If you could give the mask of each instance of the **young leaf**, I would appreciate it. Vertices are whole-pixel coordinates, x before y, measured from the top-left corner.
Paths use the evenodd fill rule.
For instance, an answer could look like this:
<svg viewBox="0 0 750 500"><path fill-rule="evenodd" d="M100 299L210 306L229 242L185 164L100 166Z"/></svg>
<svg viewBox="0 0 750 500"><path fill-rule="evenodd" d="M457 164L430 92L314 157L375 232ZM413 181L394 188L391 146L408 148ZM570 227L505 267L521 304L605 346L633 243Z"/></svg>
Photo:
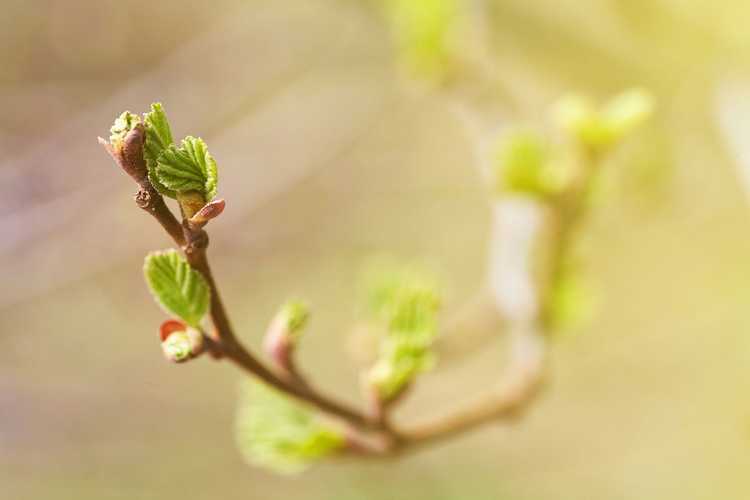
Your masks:
<svg viewBox="0 0 750 500"><path fill-rule="evenodd" d="M154 297L164 309L181 318L189 325L197 328L200 321L208 309L210 294L209 288L203 276L191 268L185 259L174 249L161 252L153 252L146 257L144 267L144 273L150 289Z"/></svg>
<svg viewBox="0 0 750 500"><path fill-rule="evenodd" d="M160 182L156 173L157 162L158 158L165 149L173 144L173 140L169 123L161 103L152 103L150 112L145 114L143 120L146 131L146 140L144 148L144 158L148 167L149 179L152 184L162 195L174 198L176 193L165 186Z"/></svg>
<svg viewBox="0 0 750 500"><path fill-rule="evenodd" d="M176 193L194 192L201 193L207 202L216 197L217 175L217 167L215 161L208 151L205 143L202 139L189 136L182 140L180 147L172 145L162 151L157 160L156 175L161 185Z"/></svg>
<svg viewBox="0 0 750 500"><path fill-rule="evenodd" d="M115 148L120 147L127 134L140 123L140 117L125 110L116 120L110 130L111 134L110 138L110 142Z"/></svg>
<svg viewBox="0 0 750 500"><path fill-rule="evenodd" d="M299 472L313 463L333 453L343 445L344 439L340 431L322 422L313 411L260 382L243 383L236 421L236 433L238 448L249 463L269 468L278 472L289 473Z"/></svg>
<svg viewBox="0 0 750 500"><path fill-rule="evenodd" d="M620 94L609 101L602 111L603 117L616 136L621 137L625 136L647 119L652 113L654 106L654 99L647 91L640 89L631 89Z"/></svg>
<svg viewBox="0 0 750 500"><path fill-rule="evenodd" d="M452 52L451 44L452 32L458 19L459 3L455 0L388 0L385 4L387 14L391 23L399 52L399 56L407 69L417 77L424 78L430 81L439 82L447 77L452 65Z"/></svg>
<svg viewBox="0 0 750 500"><path fill-rule="evenodd" d="M386 327L386 335L381 341L378 360L368 374L368 380L383 399L388 399L393 397L419 374L430 369L434 365L435 357L430 348L437 333L436 315L440 304L440 298L435 283L422 274L408 269L380 270L372 277L369 287L371 307L375 315Z"/></svg>
<svg viewBox="0 0 750 500"><path fill-rule="evenodd" d="M598 108L588 99L582 96L570 95L561 99L555 106L555 116L561 127L581 144L594 151L602 151L612 146L630 133L649 117L653 108L653 99L649 93L640 89L632 89L621 94L612 99L605 106Z"/></svg>
<svg viewBox="0 0 750 500"><path fill-rule="evenodd" d="M551 162L549 146L539 134L523 130L515 130L503 136L495 152L494 164L495 188L498 194L509 192L534 197L544 197L553 193L561 187L561 176L559 166Z"/></svg>

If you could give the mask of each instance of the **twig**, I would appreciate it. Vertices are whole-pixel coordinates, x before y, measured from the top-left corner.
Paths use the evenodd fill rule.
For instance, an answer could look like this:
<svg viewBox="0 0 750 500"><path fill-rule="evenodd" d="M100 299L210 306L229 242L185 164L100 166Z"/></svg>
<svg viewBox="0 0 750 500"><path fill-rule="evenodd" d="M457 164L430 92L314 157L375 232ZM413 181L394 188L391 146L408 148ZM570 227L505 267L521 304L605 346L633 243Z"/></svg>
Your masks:
<svg viewBox="0 0 750 500"><path fill-rule="evenodd" d="M163 198L150 183L143 157L144 129L139 124L126 137L122 144L115 148L104 140L99 141L115 160L138 184L137 205L153 216L183 251L190 266L204 276L210 289L210 316L215 330L206 336L209 351L215 358L226 358L244 371L282 392L317 408L326 414L340 418L348 425L346 452L362 456L381 457L394 455L454 436L490 422L516 418L533 401L542 384L545 364L544 315L537 307L526 308L524 313L505 314L512 341L512 355L504 380L498 391L468 406L434 420L401 430L390 422L390 412L398 401L377 402L370 413L362 412L317 391L295 367L290 359L291 373L275 373L253 355L236 336L223 303L219 289L210 267L207 254L209 238L203 227L210 218L200 222L185 218L181 224L165 204ZM555 242L557 250L553 257L553 274L557 273L569 249L572 230L581 219L582 208L574 204L559 206L561 225ZM547 311L548 297L544 297L542 311ZM500 304L496 295L496 307ZM508 313L499 307L499 312Z"/></svg>
<svg viewBox="0 0 750 500"><path fill-rule="evenodd" d="M402 431L401 435L405 445L422 445L444 440L487 423L517 418L539 392L543 382L545 354L544 339L533 332L517 332L514 336L513 355L502 384L499 390L472 404L453 413Z"/></svg>
<svg viewBox="0 0 750 500"><path fill-rule="evenodd" d="M245 348L237 338L231 325L210 267L206 252L209 241L207 233L201 228L193 226L188 222L180 224L164 202L163 198L153 187L148 179L146 166L143 157L143 147L145 136L143 125L139 125L129 132L120 148L115 149L105 140L99 137L99 141L122 169L136 181L140 188L136 200L138 206L145 209L152 215L183 250L191 267L202 274L208 283L211 294L210 314L215 330L212 339L222 354L240 368L279 390L316 407L325 412L337 416L359 428L366 429L377 429L379 424L360 412L319 393L308 386L293 383L278 377Z"/></svg>
<svg viewBox="0 0 750 500"><path fill-rule="evenodd" d="M139 187L139 191L135 195L136 204L142 209L154 217L176 243L181 247L185 244L182 226L166 205L163 198L152 185L148 178L147 169L143 154L143 149L145 141L145 131L142 124L138 124L125 138L121 147L115 148L107 141L99 136L98 141L122 169L131 176Z"/></svg>

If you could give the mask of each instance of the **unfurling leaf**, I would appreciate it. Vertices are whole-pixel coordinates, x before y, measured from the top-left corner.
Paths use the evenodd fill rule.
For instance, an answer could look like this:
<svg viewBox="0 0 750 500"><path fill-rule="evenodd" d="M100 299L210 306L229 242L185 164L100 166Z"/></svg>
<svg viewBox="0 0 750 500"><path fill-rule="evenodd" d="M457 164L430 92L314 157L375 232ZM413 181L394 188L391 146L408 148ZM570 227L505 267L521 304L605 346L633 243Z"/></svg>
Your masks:
<svg viewBox="0 0 750 500"><path fill-rule="evenodd" d="M153 103L151 106L151 111L145 114L143 120L146 131L146 140L144 148L144 158L148 167L149 179L152 184L162 195L174 198L176 193L165 186L161 184L156 173L157 159L166 148L173 144L173 140L169 123L161 103Z"/></svg>
<svg viewBox="0 0 750 500"><path fill-rule="evenodd" d="M264 351L279 369L288 372L291 367L293 353L309 318L309 308L303 302L292 300L282 306L273 318L264 338Z"/></svg>
<svg viewBox="0 0 750 500"><path fill-rule="evenodd" d="M435 81L443 80L449 71L452 63L451 36L458 17L458 2L454 0L387 0L385 4L399 52L399 56L406 68L417 77Z"/></svg>
<svg viewBox="0 0 750 500"><path fill-rule="evenodd" d="M115 148L120 148L122 145L126 135L140 123L140 117L125 110L116 120L110 130L111 134L110 137L110 144Z"/></svg>
<svg viewBox="0 0 750 500"><path fill-rule="evenodd" d="M597 304L596 297L590 286L582 276L580 271L569 268L563 271L551 288L550 305L550 325L553 329L561 331L570 331L588 323L594 316Z"/></svg>
<svg viewBox="0 0 750 500"><path fill-rule="evenodd" d="M217 178L217 167L215 161L208 151L205 143L202 139L189 136L182 140L180 147L172 145L163 150L157 159L157 164L155 170L156 176L160 184L172 192L178 194L192 192L202 194L204 203L210 201L216 196Z"/></svg>
<svg viewBox="0 0 750 500"><path fill-rule="evenodd" d="M639 125L649 117L653 109L653 99L649 93L640 89L634 89L622 93L611 100L601 108L597 108L591 100L581 96L573 95L562 98L555 106L555 112L556 118L561 127L583 145L593 151L599 151L610 147L629 134Z"/></svg>
<svg viewBox="0 0 750 500"><path fill-rule="evenodd" d="M306 325L310 315L310 311L308 306L305 303L298 300L290 300L283 305L277 314L277 316L289 332L289 334L295 337L300 334Z"/></svg>
<svg viewBox="0 0 750 500"><path fill-rule="evenodd" d="M236 421L236 436L239 449L249 463L269 468L278 472L291 473L300 472L313 463L333 453L344 445L344 438L339 430L325 423L310 409L260 382L244 382L241 392Z"/></svg>
<svg viewBox="0 0 750 500"><path fill-rule="evenodd" d="M566 180L566 172L561 165L550 160L550 147L540 135L530 131L518 130L506 134L500 139L493 161L496 194L512 193L535 197L544 197L559 191L564 187Z"/></svg>
<svg viewBox="0 0 750 500"><path fill-rule="evenodd" d="M400 269L398 270L380 270L372 276L369 286L371 308L377 319L381 321L385 328L385 337L381 340L378 359L368 374L368 381L377 391L380 397L386 400L394 397L420 373L428 370L434 365L435 357L430 349L437 332L436 316L440 303L437 287L432 280L417 271Z"/></svg>
<svg viewBox="0 0 750 500"><path fill-rule="evenodd" d="M199 273L191 268L185 259L174 249L161 252L153 252L146 257L144 267L145 277L153 296L164 309L181 318L189 325L197 328L208 309L210 294L209 288L204 277Z"/></svg>
<svg viewBox="0 0 750 500"><path fill-rule="evenodd" d="M608 102L602 111L602 115L613 131L618 137L625 136L642 123L651 115L654 107L654 98L647 92L640 89L633 89L622 93Z"/></svg>

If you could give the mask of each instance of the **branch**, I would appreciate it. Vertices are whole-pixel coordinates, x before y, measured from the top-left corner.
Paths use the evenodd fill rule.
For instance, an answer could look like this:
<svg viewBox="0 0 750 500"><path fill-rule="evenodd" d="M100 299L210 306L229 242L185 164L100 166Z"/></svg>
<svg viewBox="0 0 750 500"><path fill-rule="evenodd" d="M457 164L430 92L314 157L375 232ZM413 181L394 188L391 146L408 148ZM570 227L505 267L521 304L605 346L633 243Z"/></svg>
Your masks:
<svg viewBox="0 0 750 500"><path fill-rule="evenodd" d="M154 188L148 179L147 167L143 155L143 149L145 141L145 130L142 124L138 124L127 136L120 147L114 147L105 139L99 137L98 141L125 173L131 176L139 187L135 197L136 204L142 209L154 217L176 243L180 247L185 244L182 226L166 205L163 198Z"/></svg>
<svg viewBox="0 0 750 500"><path fill-rule="evenodd" d="M307 385L296 384L280 378L256 358L237 338L232 327L207 258L208 236L199 224L194 224L187 220L180 224L166 205L162 197L154 188L148 179L146 164L143 158L143 146L145 138L143 126L139 124L130 131L120 147L116 148L100 137L99 142L125 172L133 178L140 188L136 198L137 205L148 212L156 219L178 246L182 248L191 267L202 274L209 285L211 301L210 314L215 330L211 337L214 342L213 348L240 368L275 388L332 415L338 416L352 425L364 429L377 429L380 425L362 413L319 393Z"/></svg>
<svg viewBox="0 0 750 500"><path fill-rule="evenodd" d="M390 418L392 410L408 392L411 384L405 384L398 393L386 400L371 395L369 413L353 408L316 390L297 369L293 357L293 345L276 360L277 372L266 366L238 339L232 326L210 266L207 253L210 238L203 227L224 209L224 200L205 201L204 195L196 193L190 200L181 197L182 223L170 211L161 195L150 182L144 156L145 128L139 123L114 145L100 138L99 141L118 164L139 186L135 203L153 216L182 250L190 266L204 277L210 291L210 315L214 330L204 335L207 351L216 359L226 358L244 371L279 391L347 423L345 452L361 456L386 457L446 439L488 423L518 418L539 393L544 379L546 351L545 339L551 328L551 288L564 270L574 239L574 233L584 217L595 170L594 155L589 156L587 166L578 183L560 198L547 204L514 198L503 198L494 205L489 273L494 305L511 337L511 357L498 390L463 408L417 425L401 429L393 425ZM556 220L548 275L539 284L531 258L540 242L540 233L552 221L551 214Z"/></svg>
<svg viewBox="0 0 750 500"><path fill-rule="evenodd" d="M543 338L534 332L517 332L514 336L513 355L498 391L483 398L473 404L452 413L412 428L401 431L404 444L422 446L426 444L444 440L488 423L517 418L534 400L539 393L544 378L545 356L546 349Z"/></svg>

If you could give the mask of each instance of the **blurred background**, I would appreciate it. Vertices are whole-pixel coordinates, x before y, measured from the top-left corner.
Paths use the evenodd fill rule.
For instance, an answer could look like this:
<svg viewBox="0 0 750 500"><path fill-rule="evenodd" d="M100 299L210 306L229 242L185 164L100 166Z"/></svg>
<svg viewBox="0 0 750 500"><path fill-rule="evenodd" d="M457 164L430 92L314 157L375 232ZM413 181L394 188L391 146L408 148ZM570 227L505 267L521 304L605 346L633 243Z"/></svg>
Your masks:
<svg viewBox="0 0 750 500"><path fill-rule="evenodd" d="M163 101L177 138L189 133L205 137L220 166L220 195L229 201L225 214L211 228L213 264L238 331L254 347L275 310L289 295L307 298L315 311L300 362L325 387L356 403L358 367L352 356L351 329L357 318L357 276L370 254L386 254L429 262L447 283L446 316L460 309L484 285L489 216L487 192L475 167L472 141L441 94L414 88L398 69L390 35L377 1L340 0L90 1L0 0L0 279L0 497L10 499L387 499L490 500L742 499L750 497L750 294L750 207L743 179L750 179L750 4L741 1L659 0L488 0L481 15L501 85L491 98L499 120L542 125L553 100L571 89L602 99L635 84L653 91L658 113L618 165L618 185L588 224L589 269L600 290L596 319L555 341L550 385L544 396L518 424L491 426L395 461L327 463L291 479L245 465L234 445L233 420L239 374L229 365L202 360L183 367L164 363L155 332L164 315L149 297L140 271L145 252L171 245L160 228L132 205L133 186L96 143L121 111L143 112L152 101ZM502 343L489 340L465 356L446 352L439 369L424 378L397 417L406 421L451 407L495 380L502 364ZM463 339L450 342L460 352Z"/></svg>

